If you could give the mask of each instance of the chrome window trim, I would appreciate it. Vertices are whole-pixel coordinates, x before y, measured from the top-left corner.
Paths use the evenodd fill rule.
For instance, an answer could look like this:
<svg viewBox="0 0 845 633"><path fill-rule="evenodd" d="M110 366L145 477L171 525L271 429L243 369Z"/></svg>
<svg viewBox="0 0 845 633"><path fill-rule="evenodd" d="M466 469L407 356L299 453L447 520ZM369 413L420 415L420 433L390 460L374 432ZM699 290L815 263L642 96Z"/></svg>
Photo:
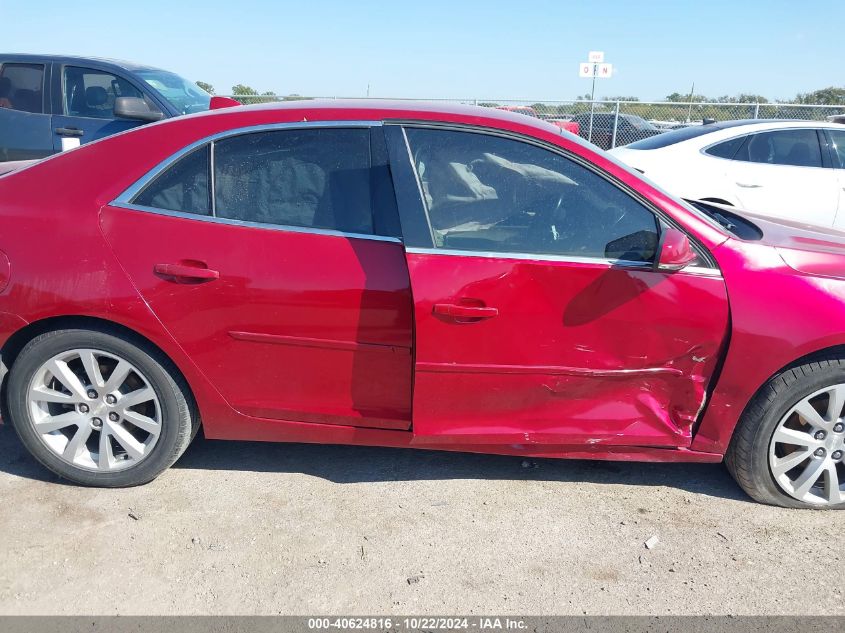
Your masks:
<svg viewBox="0 0 845 633"><path fill-rule="evenodd" d="M266 124L236 128L213 134L196 141L186 146L164 159L131 185L110 203L111 206L124 207L132 204L132 199L138 194L153 180L171 165L189 153L205 144L231 137L268 131L295 129L324 128L367 128L383 126L381 121L299 121L294 122ZM208 216L186 213L184 215L197 219L207 219L212 216ZM151 208L135 205L137 210L148 210ZM214 198L212 189L212 199Z"/></svg>
<svg viewBox="0 0 845 633"><path fill-rule="evenodd" d="M255 222L210 216L193 213L161 209L128 203L109 205L114 207L153 214L218 224L296 233L301 233L388 242L401 244L402 240L397 237L355 233L309 227Z"/></svg>
<svg viewBox="0 0 845 633"><path fill-rule="evenodd" d="M406 252L412 254L441 255L467 257L481 257L491 259L510 259L543 262L554 262L601 265L611 267L617 267L640 270L646 272L660 272L665 274L671 271L656 270L652 262L645 262L596 257L587 257L564 255L487 251L471 251L436 248L406 247ZM677 271L672 271L671 274L688 273L722 279L721 270L699 266L691 266Z"/></svg>

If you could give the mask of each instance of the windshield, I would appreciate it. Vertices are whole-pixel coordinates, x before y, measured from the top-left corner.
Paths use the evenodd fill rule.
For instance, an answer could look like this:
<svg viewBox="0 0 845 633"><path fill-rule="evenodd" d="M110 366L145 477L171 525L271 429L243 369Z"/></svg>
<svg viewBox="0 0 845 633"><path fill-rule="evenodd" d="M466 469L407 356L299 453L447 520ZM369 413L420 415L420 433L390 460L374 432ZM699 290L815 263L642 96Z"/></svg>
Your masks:
<svg viewBox="0 0 845 633"><path fill-rule="evenodd" d="M635 115L627 115L626 117L631 124L637 129L642 130L658 130L652 124L640 117Z"/></svg>
<svg viewBox="0 0 845 633"><path fill-rule="evenodd" d="M136 73L149 85L163 96L181 114L188 114L208 110L211 96L195 84L173 73L159 70L141 70Z"/></svg>

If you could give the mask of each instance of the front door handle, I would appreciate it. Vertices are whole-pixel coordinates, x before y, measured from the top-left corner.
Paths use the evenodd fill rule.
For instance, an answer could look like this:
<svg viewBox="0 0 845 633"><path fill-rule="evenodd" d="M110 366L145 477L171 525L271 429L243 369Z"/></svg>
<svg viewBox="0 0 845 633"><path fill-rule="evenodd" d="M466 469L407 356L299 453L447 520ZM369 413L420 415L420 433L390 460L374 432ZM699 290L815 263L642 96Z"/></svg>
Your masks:
<svg viewBox="0 0 845 633"><path fill-rule="evenodd" d="M434 305L433 310L434 314L448 317L456 319L488 319L498 315L498 309L494 307L465 305L445 303L439 303Z"/></svg>
<svg viewBox="0 0 845 633"><path fill-rule="evenodd" d="M748 189L761 188L762 186L763 185L748 183L736 182L737 186L741 187L742 188L750 188Z"/></svg>
<svg viewBox="0 0 845 633"><path fill-rule="evenodd" d="M219 272L211 269L194 265L163 263L159 263L154 266L154 273L164 276L176 281L212 281L219 278Z"/></svg>
<svg viewBox="0 0 845 633"><path fill-rule="evenodd" d="M72 137L83 137L83 130L78 128L70 127L61 127L55 129L56 134L63 136Z"/></svg>

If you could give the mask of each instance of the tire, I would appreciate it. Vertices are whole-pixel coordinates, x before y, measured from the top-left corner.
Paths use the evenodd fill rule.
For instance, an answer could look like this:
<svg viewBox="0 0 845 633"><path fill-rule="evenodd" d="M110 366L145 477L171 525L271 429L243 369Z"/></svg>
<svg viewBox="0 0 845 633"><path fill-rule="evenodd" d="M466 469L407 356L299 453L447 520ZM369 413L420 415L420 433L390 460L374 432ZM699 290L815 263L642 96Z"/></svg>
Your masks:
<svg viewBox="0 0 845 633"><path fill-rule="evenodd" d="M830 354L818 356L787 369L768 381L753 398L742 415L726 454L726 464L733 477L748 495L758 502L790 508L845 509L845 490L840 493L838 503L830 501L845 482L845 465L842 459L844 440L841 404L845 395L845 357ZM812 479L816 469L823 469L820 477L809 491L811 501L796 496L801 487L784 481L793 480L797 485L806 472L806 479ZM788 432L803 433L797 441L806 443L792 445L786 442L778 442L783 428ZM785 464L793 456L797 464L789 473L775 472L774 458ZM824 429L825 440L815 440L820 429ZM818 417L804 407L809 402ZM817 457L815 451L824 451L825 457ZM804 454L808 455L803 461L797 462ZM828 474L832 463L834 475Z"/></svg>
<svg viewBox="0 0 845 633"><path fill-rule="evenodd" d="M9 372L7 402L11 423L23 444L37 461L61 477L84 486L125 487L147 483L171 466L184 452L199 428L199 416L187 384L169 360L161 352L142 340L109 328L56 330L39 335L22 348ZM49 425L56 425L60 415L73 418L72 424L45 433ZM96 369L87 370L82 357L96 360ZM56 401L58 397L72 399L68 403ZM42 393L49 401L41 402ZM142 404L131 404L135 399Z"/></svg>

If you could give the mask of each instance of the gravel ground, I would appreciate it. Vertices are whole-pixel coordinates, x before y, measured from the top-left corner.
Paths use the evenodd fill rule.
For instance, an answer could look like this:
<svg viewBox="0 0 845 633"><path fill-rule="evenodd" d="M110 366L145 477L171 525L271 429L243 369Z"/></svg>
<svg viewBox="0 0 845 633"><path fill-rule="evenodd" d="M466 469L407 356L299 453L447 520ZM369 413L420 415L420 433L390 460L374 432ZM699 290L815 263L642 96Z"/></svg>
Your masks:
<svg viewBox="0 0 845 633"><path fill-rule="evenodd" d="M775 509L753 503L738 488L721 465L644 464L541 460L528 463L518 458L375 448L214 442L199 439L174 468L146 487L120 490L85 489L61 483L31 460L19 445L11 429L0 426L0 614L525 614L845 614L843 513ZM644 543L654 536L658 540L651 550Z"/></svg>

